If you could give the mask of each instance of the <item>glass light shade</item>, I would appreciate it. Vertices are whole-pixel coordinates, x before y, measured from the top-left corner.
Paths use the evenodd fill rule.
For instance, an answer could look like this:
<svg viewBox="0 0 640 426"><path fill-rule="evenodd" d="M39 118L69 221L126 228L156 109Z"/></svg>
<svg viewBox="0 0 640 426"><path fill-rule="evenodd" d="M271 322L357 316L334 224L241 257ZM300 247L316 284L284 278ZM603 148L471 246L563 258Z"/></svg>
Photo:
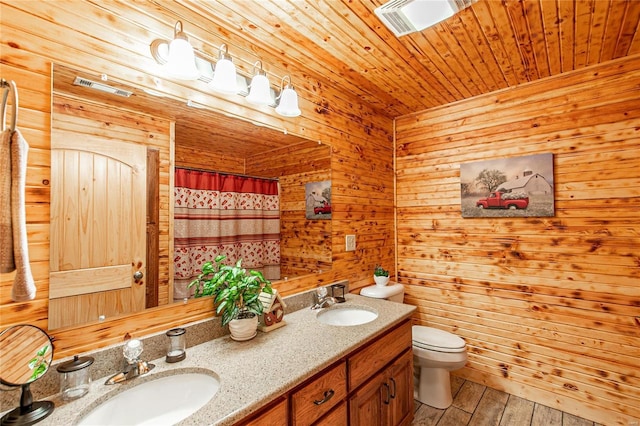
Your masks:
<svg viewBox="0 0 640 426"><path fill-rule="evenodd" d="M259 73L252 78L250 85L250 90L248 95L246 99L250 103L260 105L269 105L273 103L273 98L272 100L269 81L266 75Z"/></svg>
<svg viewBox="0 0 640 426"><path fill-rule="evenodd" d="M288 85L282 92L280 96L280 102L276 108L276 112L280 115L288 117L295 117L300 116L301 112L298 106L298 99L297 94L293 88Z"/></svg>
<svg viewBox="0 0 640 426"><path fill-rule="evenodd" d="M225 57L219 59L215 65L215 68L213 78L210 83L211 87L215 90L222 93L233 94L238 92L236 68L232 61Z"/></svg>
<svg viewBox="0 0 640 426"><path fill-rule="evenodd" d="M188 40L178 37L170 42L167 62L165 66L166 71L176 78L187 80L194 80L198 79L200 74L195 63L195 57L193 49Z"/></svg>

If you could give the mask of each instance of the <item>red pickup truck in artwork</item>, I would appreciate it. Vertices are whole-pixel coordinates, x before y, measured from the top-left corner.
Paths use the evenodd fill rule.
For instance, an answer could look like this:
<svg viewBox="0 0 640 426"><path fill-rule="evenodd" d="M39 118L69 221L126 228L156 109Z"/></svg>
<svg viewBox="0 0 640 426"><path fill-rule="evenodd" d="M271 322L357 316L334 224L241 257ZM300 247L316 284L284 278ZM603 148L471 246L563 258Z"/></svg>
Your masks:
<svg viewBox="0 0 640 426"><path fill-rule="evenodd" d="M514 209L526 209L529 203L529 199L527 195L523 193L505 193L497 191L490 193L488 198L479 199L475 205L479 208Z"/></svg>
<svg viewBox="0 0 640 426"><path fill-rule="evenodd" d="M314 207L314 214L331 214L331 205L327 204L324 204L321 206Z"/></svg>

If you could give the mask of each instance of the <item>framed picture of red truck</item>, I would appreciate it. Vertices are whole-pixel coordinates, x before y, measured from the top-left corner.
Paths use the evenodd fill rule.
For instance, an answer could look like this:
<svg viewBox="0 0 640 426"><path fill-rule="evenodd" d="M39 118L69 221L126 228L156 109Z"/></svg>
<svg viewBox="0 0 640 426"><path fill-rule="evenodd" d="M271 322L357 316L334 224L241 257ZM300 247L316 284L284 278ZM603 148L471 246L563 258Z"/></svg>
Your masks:
<svg viewBox="0 0 640 426"><path fill-rule="evenodd" d="M306 219L317 220L326 220L331 219L332 215L331 200L331 183L330 179L325 181L315 182L310 182L305 184L305 193Z"/></svg>
<svg viewBox="0 0 640 426"><path fill-rule="evenodd" d="M490 160L460 164L461 195L461 212L463 217L547 217L554 216L554 200L553 157L551 153Z"/></svg>

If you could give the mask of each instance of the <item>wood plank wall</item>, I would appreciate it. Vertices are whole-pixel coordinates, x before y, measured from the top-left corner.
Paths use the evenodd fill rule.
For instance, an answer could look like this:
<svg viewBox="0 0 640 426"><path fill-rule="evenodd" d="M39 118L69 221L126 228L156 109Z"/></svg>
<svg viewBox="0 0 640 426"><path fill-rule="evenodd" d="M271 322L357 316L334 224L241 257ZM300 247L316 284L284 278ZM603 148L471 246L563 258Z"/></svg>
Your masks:
<svg viewBox="0 0 640 426"><path fill-rule="evenodd" d="M306 215L305 183L331 180L331 148L310 140L294 146L274 150L249 157L246 162L246 173L250 175L267 176L278 176L281 192L281 271L283 277L298 276L330 270L332 266L332 220L307 220Z"/></svg>
<svg viewBox="0 0 640 426"><path fill-rule="evenodd" d="M469 362L457 375L605 424L629 425L640 418L640 101L640 55L615 61L396 119L398 275L407 288L406 302L419 306L413 321L459 334L468 342ZM555 172L555 218L464 218L460 217L460 163L553 152Z"/></svg>
<svg viewBox="0 0 640 426"><path fill-rule="evenodd" d="M13 273L0 276L0 328L21 323L32 323L47 329L49 257L49 209L51 89L51 63L56 62L73 68L116 76L125 83L148 88L155 88L152 78L158 67L149 55L149 42L161 34L172 35L176 15L199 23L189 28L217 28L201 16L181 9L186 7L176 2L163 2L162 6L180 9L175 14L163 12L161 7L144 2L55 2L30 2L1 0L0 5L0 77L16 81L20 95L19 126L31 147L28 160L26 201L30 261L38 292L35 301L17 303L10 300L10 291ZM332 150L331 164L333 213L332 230L332 271L298 280L290 280L279 288L284 295L347 278L354 289L372 283L372 268L377 263L388 265L393 272L394 249L392 141L392 121L375 113L370 107L348 93L336 93L330 79L315 79L298 73L294 66L287 70L297 83L302 117L292 119L279 117L272 112L250 106L244 100L208 92L201 84L164 80L168 95L185 99L194 94L209 108L245 116L269 126L329 144ZM128 337L162 332L172 327L213 316L210 300L198 300L187 304L156 308L131 316L56 332L56 359L117 343ZM245 52L259 51L264 63L280 62L277 50L259 49L238 27L233 35L234 42ZM344 252L344 234L357 234L356 252ZM190 38L197 44L199 36L208 37L199 33ZM222 39L230 34L217 34Z"/></svg>

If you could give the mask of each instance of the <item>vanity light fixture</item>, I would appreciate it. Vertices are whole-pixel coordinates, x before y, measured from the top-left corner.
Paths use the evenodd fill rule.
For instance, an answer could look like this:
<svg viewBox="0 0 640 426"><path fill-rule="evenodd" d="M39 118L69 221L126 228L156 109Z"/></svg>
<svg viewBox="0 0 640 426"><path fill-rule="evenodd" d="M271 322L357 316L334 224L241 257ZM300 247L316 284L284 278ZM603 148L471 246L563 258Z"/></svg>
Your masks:
<svg viewBox="0 0 640 426"><path fill-rule="evenodd" d="M298 97L291 83L291 78L289 75L285 75L282 79L281 84L281 92L279 98L279 102L276 108L276 112L280 115L287 117L298 117L301 113L298 104ZM288 82L285 87L285 80L288 80Z"/></svg>
<svg viewBox="0 0 640 426"><path fill-rule="evenodd" d="M236 68L232 61L231 57L228 53L228 49L226 44L222 44L219 49L219 58L215 65L213 77L209 85L215 90L222 93L233 94L238 92Z"/></svg>
<svg viewBox="0 0 640 426"><path fill-rule="evenodd" d="M174 27L174 38L170 43L166 40L158 39L154 40L151 44L151 54L158 63L162 64L167 72L175 78L186 80L195 80L199 78L200 74L196 66L194 50L189 41L187 36L183 31L183 26L181 21L177 21Z"/></svg>
<svg viewBox="0 0 640 426"><path fill-rule="evenodd" d="M270 83L266 74L262 67L262 63L259 59L254 65L254 73L249 88L249 93L246 98L249 103L260 105L269 105L273 103L273 99L271 95ZM259 70L257 68L259 63Z"/></svg>
<svg viewBox="0 0 640 426"><path fill-rule="evenodd" d="M273 107L279 115L287 117L296 117L301 115L298 103L298 96L291 83L291 75L286 75L282 78L279 97L277 95L277 87L272 87L265 71L261 60L254 62L252 76L248 76L242 72L238 73L229 53L227 44L223 43L219 48L219 56L217 60L212 60L208 54L194 50L183 30L182 21L177 21L174 27L174 39L170 41L163 39L156 39L151 42L150 49L152 57L173 77L186 80L198 80L206 84L214 91L225 94L233 94L245 97L250 104Z"/></svg>

